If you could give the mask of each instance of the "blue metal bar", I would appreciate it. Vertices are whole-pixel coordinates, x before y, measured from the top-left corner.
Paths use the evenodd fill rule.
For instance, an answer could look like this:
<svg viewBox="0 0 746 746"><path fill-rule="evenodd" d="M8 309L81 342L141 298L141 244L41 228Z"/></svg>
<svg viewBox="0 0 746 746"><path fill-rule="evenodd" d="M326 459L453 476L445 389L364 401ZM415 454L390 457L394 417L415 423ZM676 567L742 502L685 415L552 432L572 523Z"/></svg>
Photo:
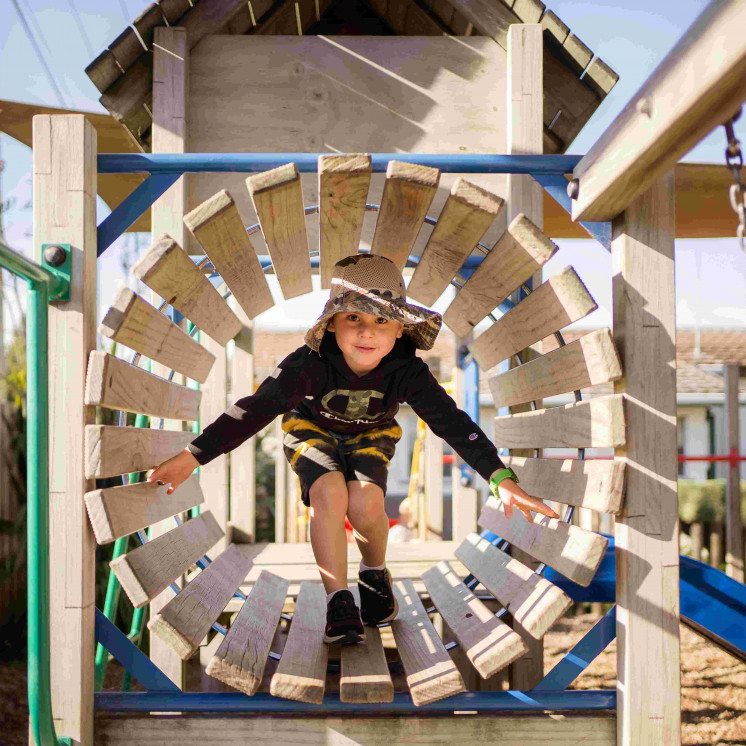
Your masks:
<svg viewBox="0 0 746 746"><path fill-rule="evenodd" d="M572 214L572 201L567 192L568 181L563 174L533 172L532 175L553 198L557 203L565 209L568 214ZM608 251L611 251L611 222L585 222L581 221L580 225Z"/></svg>
<svg viewBox="0 0 746 746"><path fill-rule="evenodd" d="M95 613L95 633L96 641L103 645L122 665L125 669L150 691L155 692L166 692L181 693L179 687L175 684L136 647L129 638L114 625L97 607Z"/></svg>
<svg viewBox="0 0 746 746"><path fill-rule="evenodd" d="M101 223L98 227L97 236L97 255L99 256L118 238L169 188L180 178L181 173L153 174L141 184L106 218Z"/></svg>
<svg viewBox="0 0 746 746"><path fill-rule="evenodd" d="M616 606L613 606L588 632L554 667L532 691L532 693L539 691L554 691L566 689L613 640L616 636Z"/></svg>
<svg viewBox="0 0 746 746"><path fill-rule="evenodd" d="M266 693L258 693L250 697L242 693L162 693L106 692L96 693L94 703L97 710L128 712L139 711L178 712L241 712L261 714L296 714L305 713L323 715L337 713L347 716L367 713L380 715L404 713L440 712L451 713L455 710L474 710L484 712L508 711L573 710L606 710L616 708L616 690L587 690L583 691L528 692L512 691L480 692L464 692L427 705L415 706L408 693L396 693L392 703L342 703L338 694L330 694L324 697L323 703L319 705L282 699Z"/></svg>
<svg viewBox="0 0 746 746"><path fill-rule="evenodd" d="M268 170L293 162L300 172L318 172L318 157L328 153L216 153L161 154L136 153L132 154L99 154L98 159L98 173L122 173L181 174L188 172L248 172ZM582 157L578 155L521 155L376 153L371 155L373 172L386 172L390 160L407 162L437 168L446 173L490 173L539 174L543 173L570 174Z"/></svg>

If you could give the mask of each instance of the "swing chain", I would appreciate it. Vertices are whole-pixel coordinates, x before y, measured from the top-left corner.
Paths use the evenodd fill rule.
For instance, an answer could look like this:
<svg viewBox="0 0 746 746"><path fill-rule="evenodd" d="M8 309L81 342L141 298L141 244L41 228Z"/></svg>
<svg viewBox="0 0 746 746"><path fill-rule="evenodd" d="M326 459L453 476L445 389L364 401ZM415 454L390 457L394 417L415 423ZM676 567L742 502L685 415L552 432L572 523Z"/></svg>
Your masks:
<svg viewBox="0 0 746 746"><path fill-rule="evenodd" d="M738 217L739 223L737 235L741 249L746 252L746 187L741 177L744 161L741 144L735 134L734 125L741 115L742 111L739 107L738 112L728 121L724 124L727 140L727 147L725 153L726 163L733 173L735 183L730 187L729 194L731 206Z"/></svg>

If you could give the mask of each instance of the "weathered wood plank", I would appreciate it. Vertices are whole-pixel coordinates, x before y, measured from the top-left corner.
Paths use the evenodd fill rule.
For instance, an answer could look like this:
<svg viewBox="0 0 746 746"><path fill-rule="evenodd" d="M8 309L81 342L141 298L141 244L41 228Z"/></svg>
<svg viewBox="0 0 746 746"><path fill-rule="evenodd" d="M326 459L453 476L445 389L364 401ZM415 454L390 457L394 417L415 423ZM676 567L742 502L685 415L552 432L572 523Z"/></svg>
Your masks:
<svg viewBox="0 0 746 746"><path fill-rule="evenodd" d="M562 45L562 49L569 59L571 69L574 69L578 75L582 75L591 61L593 54L591 50L574 34L570 33Z"/></svg>
<svg viewBox="0 0 746 746"><path fill-rule="evenodd" d="M507 230L480 264L458 293L443 315L443 321L457 336L467 336L482 319L537 272L559 249L528 217L520 213L513 220Z"/></svg>
<svg viewBox="0 0 746 746"><path fill-rule="evenodd" d="M85 468L86 478L102 478L151 469L183 450L194 438L193 433L145 428L87 425L85 432L86 459Z"/></svg>
<svg viewBox="0 0 746 746"><path fill-rule="evenodd" d="M135 19L132 24L147 48L152 50L154 31L155 27L165 25L165 20L162 15L159 6L155 3L150 3Z"/></svg>
<svg viewBox="0 0 746 746"><path fill-rule="evenodd" d="M131 601L136 608L144 606L206 553L222 537L222 531L209 511L204 511L198 516L185 522L168 532L111 561L110 566Z"/></svg>
<svg viewBox="0 0 746 746"><path fill-rule="evenodd" d="M621 377L622 371L609 329L599 329L589 333L571 343L505 373L492 376L488 380L493 397L498 406L506 406L544 398L553 395L613 381Z"/></svg>
<svg viewBox="0 0 746 746"><path fill-rule="evenodd" d="M596 91L598 95L603 97L609 93L619 80L619 75L608 66L602 59L595 57L587 69L583 80Z"/></svg>
<svg viewBox="0 0 746 746"><path fill-rule="evenodd" d="M464 585L448 563L444 561L427 571L423 576L428 591L434 604L450 628L463 650L482 678L488 678L523 655L527 648L520 635L499 619Z"/></svg>
<svg viewBox="0 0 746 746"><path fill-rule="evenodd" d="M515 559L493 546L490 542L476 534L470 534L457 550L455 554L479 580L508 610L521 627L535 639L541 639L549 628L559 619L572 604L572 600L562 590Z"/></svg>
<svg viewBox="0 0 746 746"><path fill-rule="evenodd" d="M85 405L93 405L173 419L196 420L198 416L201 392L165 380L155 375L104 352L93 350L89 357L86 381Z"/></svg>
<svg viewBox="0 0 746 746"><path fill-rule="evenodd" d="M611 220L647 189L710 131L734 114L746 96L746 37L743 33L743 4L738 0L722 0L708 5L573 171L579 183L578 196L573 202L572 220Z"/></svg>
<svg viewBox="0 0 746 746"><path fill-rule="evenodd" d="M614 447L625 443L625 416L622 395L611 395L577 403L495 418L494 423L495 442L499 447L516 448Z"/></svg>
<svg viewBox="0 0 746 746"><path fill-rule="evenodd" d="M385 256L395 263L400 270L404 268L437 190L440 174L438 169L391 160L388 165L381 204L371 247L371 252Z"/></svg>
<svg viewBox="0 0 746 746"><path fill-rule="evenodd" d="M215 360L213 355L196 342L169 319L146 301L128 288L122 288L102 321L99 330L102 334L142 354L199 382L204 383Z"/></svg>
<svg viewBox="0 0 746 746"><path fill-rule="evenodd" d="M616 566L618 705L618 743L623 746L645 743L678 743L681 721L679 627L679 533L677 479L675 257L674 238L674 176L671 172L635 201L612 225L612 275L613 323L626 376L615 384L615 391L624 392L627 423L626 447L615 450L615 456L628 463L624 508L615 520ZM622 683L637 682L631 689Z"/></svg>
<svg viewBox="0 0 746 746"><path fill-rule="evenodd" d="M239 586L251 564L235 544L231 545L214 560L167 604L161 609L160 613L148 622L148 629L157 635L174 649L183 660L188 660L197 649Z"/></svg>
<svg viewBox="0 0 746 746"><path fill-rule="evenodd" d="M109 49L123 70L128 70L143 54L145 50L131 26L127 26L116 38L109 46Z"/></svg>
<svg viewBox="0 0 746 746"><path fill-rule="evenodd" d="M465 686L462 678L433 627L415 590L411 580L403 580L394 582L394 590L399 606L398 616L390 623L400 657L406 673L407 682L413 702L417 706L442 699L465 690Z"/></svg>
<svg viewBox="0 0 746 746"><path fill-rule="evenodd" d="M380 634L378 627L366 626L364 644L349 645L341 646L340 701L348 703L389 702L393 701L394 689ZM360 603L359 590L356 585L349 588L359 609Z"/></svg>
<svg viewBox="0 0 746 746"><path fill-rule="evenodd" d="M320 156L318 165L319 183L319 240L321 288L330 288L334 264L346 256L358 253L366 202L372 174L371 157L366 154Z"/></svg>
<svg viewBox="0 0 746 746"><path fill-rule="evenodd" d="M102 93L114 83L124 72L109 49L105 49L85 68L85 72L93 83L97 90Z"/></svg>
<svg viewBox="0 0 746 746"><path fill-rule="evenodd" d="M543 283L527 297L516 305L468 346L482 370L489 370L501 362L534 343L556 332L596 310L597 305L572 267L568 267L562 272Z"/></svg>
<svg viewBox="0 0 746 746"><path fill-rule="evenodd" d="M521 487L527 492L542 499L594 510L606 513L617 513L621 508L624 486L625 465L622 461L604 460L582 461L575 459L531 458L515 456L502 457L504 462L514 470L520 481Z"/></svg>
<svg viewBox="0 0 746 746"><path fill-rule="evenodd" d="M183 217L184 222L204 249L211 262L240 305L251 319L272 306L274 302L255 249L246 231L245 225L231 196L226 190L222 190Z"/></svg>
<svg viewBox="0 0 746 746"><path fill-rule="evenodd" d="M212 284L174 239L164 233L132 269L134 275L205 332L222 345L226 345L240 330L243 325Z"/></svg>
<svg viewBox="0 0 746 746"><path fill-rule="evenodd" d="M169 495L168 491L169 485L159 485L155 483L143 482L91 491L85 494L85 501L89 516L98 544L106 544L191 508L202 503L204 499L197 476L193 474Z"/></svg>
<svg viewBox="0 0 746 746"><path fill-rule="evenodd" d="M291 163L247 178L246 183L261 225L262 231L284 299L289 299L312 291L310 258L300 175L295 164Z"/></svg>
<svg viewBox="0 0 746 746"><path fill-rule="evenodd" d="M86 362L91 351L96 349L96 238L97 132L84 116L39 116L33 118L33 257L40 264L43 243L69 243L71 247L70 300L50 304L48 311L49 455L49 552L50 584L48 601L50 613L50 662L52 703L57 731L83 743L92 743L95 576L95 539L87 519L83 494L96 486L84 470L84 428L95 421L95 408L84 404Z"/></svg>
<svg viewBox="0 0 746 746"><path fill-rule="evenodd" d="M547 564L584 587L589 585L602 559L608 542L606 538L576 526L567 524L558 519L541 518L541 522L528 522L519 510L515 510L510 520L506 518L500 501L490 496L479 517L479 523L538 560Z"/></svg>
<svg viewBox="0 0 746 746"><path fill-rule="evenodd" d="M267 659L269 654L289 585L288 581L263 570L250 594L230 628L228 634L207 666L207 674L249 695L253 695L261 684Z"/></svg>
<svg viewBox="0 0 746 746"><path fill-rule="evenodd" d="M96 731L103 743L113 745L149 742L168 743L176 740L184 746L197 746L214 741L216 732L220 733L221 744L239 745L276 746L280 744L302 744L306 746L384 746L411 741L414 736L422 743L471 746L475 743L495 741L502 746L536 746L549 743L558 746L616 746L614 711L589 715L569 712L518 716L512 713L447 717L366 717L359 715L352 717L270 717L253 714L246 717L226 716L189 716L156 718L99 712L96 717Z"/></svg>
<svg viewBox="0 0 746 746"><path fill-rule="evenodd" d="M744 533L741 515L741 493L740 462L731 462L728 466L726 485L725 516L726 538L726 575L744 583ZM727 433L729 453L739 454L740 449L740 411L739 394L740 372L741 366L737 363L727 363L724 367L725 411L725 429Z"/></svg>
<svg viewBox="0 0 746 746"><path fill-rule="evenodd" d="M323 586L319 583L302 583L288 637L280 662L270 684L270 691L274 696L317 704L322 702L325 688L328 653L328 646L323 642L326 619L326 596Z"/></svg>
<svg viewBox="0 0 746 746"><path fill-rule="evenodd" d="M504 204L503 199L459 177L454 185L425 248L408 287L408 295L425 305L432 305L444 291L453 277L500 212Z"/></svg>

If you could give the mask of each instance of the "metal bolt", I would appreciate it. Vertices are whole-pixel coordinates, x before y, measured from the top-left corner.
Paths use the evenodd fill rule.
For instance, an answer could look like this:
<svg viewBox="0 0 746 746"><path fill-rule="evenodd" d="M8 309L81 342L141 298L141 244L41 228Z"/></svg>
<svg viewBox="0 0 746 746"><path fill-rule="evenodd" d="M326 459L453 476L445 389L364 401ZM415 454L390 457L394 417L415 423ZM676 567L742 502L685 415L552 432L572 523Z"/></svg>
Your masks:
<svg viewBox="0 0 746 746"><path fill-rule="evenodd" d="M579 179L572 179L569 183L568 181L567 192L568 196L572 199L578 199L579 193Z"/></svg>
<svg viewBox="0 0 746 746"><path fill-rule="evenodd" d="M67 256L67 252L62 246L56 245L49 245L44 250L44 259L47 264L52 267L59 267L64 264Z"/></svg>

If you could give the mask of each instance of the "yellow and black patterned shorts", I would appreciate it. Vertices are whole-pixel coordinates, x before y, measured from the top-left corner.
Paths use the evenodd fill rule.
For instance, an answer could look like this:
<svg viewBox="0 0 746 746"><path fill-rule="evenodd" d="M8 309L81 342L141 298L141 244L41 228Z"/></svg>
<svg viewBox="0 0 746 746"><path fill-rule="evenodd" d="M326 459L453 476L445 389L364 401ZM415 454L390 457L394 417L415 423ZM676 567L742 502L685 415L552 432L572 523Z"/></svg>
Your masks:
<svg viewBox="0 0 746 746"><path fill-rule="evenodd" d="M283 441L283 450L292 468L299 477L302 501L306 506L310 506L309 492L312 485L318 478L329 472L337 471L342 473L346 481L361 481L375 483L386 493L388 466L394 454L396 444L402 435L401 427L394 421L387 426L376 428L354 435L349 435L328 431L316 423L303 418L297 413L291 411L283 416L282 428L285 433Z"/></svg>

